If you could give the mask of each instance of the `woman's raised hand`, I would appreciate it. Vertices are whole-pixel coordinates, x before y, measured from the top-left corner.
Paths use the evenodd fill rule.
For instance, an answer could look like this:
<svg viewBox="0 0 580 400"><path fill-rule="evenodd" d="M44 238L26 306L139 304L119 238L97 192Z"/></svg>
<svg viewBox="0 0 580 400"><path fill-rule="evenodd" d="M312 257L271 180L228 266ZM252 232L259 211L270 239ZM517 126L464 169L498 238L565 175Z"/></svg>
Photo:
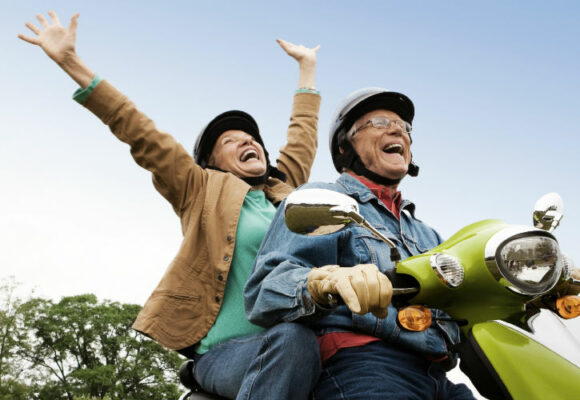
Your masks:
<svg viewBox="0 0 580 400"><path fill-rule="evenodd" d="M88 86L95 76L91 69L78 57L75 50L77 26L79 14L73 15L68 28L62 26L58 17L54 11L48 11L51 21L50 23L40 14L35 15L43 28L40 28L28 21L26 25L36 36L32 37L21 34L17 35L22 40L41 47L48 56L53 60L74 80L84 89Z"/></svg>
<svg viewBox="0 0 580 400"><path fill-rule="evenodd" d="M277 43L281 46L284 51L299 62L299 64L307 64L314 65L316 62L316 53L320 48L320 44L314 48L308 48L302 45L296 45L287 41L280 39L276 39Z"/></svg>
<svg viewBox="0 0 580 400"><path fill-rule="evenodd" d="M278 43L286 53L298 61L300 70L298 88L309 88L314 89L315 85L316 57L316 52L320 49L320 45L313 48L308 48L302 45L296 45L281 39L276 39Z"/></svg>
<svg viewBox="0 0 580 400"><path fill-rule="evenodd" d="M62 26L58 17L54 11L49 11L48 14L52 22L47 21L42 14L35 15L43 28L40 28L27 21L25 25L37 36L31 37L20 34L17 36L21 39L32 44L40 46L50 58L60 65L67 62L68 59L76 55L75 47L77 23L79 15L78 13L72 16L68 29Z"/></svg>

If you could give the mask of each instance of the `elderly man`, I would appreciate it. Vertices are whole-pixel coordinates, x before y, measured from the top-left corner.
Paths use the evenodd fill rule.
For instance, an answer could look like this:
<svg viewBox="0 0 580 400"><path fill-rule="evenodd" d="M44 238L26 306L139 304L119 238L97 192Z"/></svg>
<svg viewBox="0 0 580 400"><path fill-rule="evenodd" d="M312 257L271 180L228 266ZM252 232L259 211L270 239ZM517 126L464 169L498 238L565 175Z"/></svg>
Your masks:
<svg viewBox="0 0 580 400"><path fill-rule="evenodd" d="M282 321L300 321L310 325L318 335L324 369L314 394L314 398L331 399L474 399L466 385L455 385L446 378L445 371L453 366L456 358L450 350L459 340L459 329L454 322L436 320L443 312L432 309L436 321L424 332L403 331L396 323L396 311L390 303L392 291L391 283L383 273L393 268L388 246L361 227L350 226L338 232L318 237L306 237L289 232L284 223L283 207L280 207L265 238L245 290L246 311L250 321L260 325L269 326ZM335 167L342 174L334 184L308 184L303 187L326 188L349 195L358 201L361 214L376 228L394 242L403 258L421 253L441 243L441 235L415 217L415 205L401 196L398 185L407 174L416 176L419 168L412 162L411 145L411 126L414 115L414 105L406 95L379 88L368 88L353 92L339 108L330 131L330 148ZM335 307L328 304L328 294L340 295L346 305Z"/></svg>

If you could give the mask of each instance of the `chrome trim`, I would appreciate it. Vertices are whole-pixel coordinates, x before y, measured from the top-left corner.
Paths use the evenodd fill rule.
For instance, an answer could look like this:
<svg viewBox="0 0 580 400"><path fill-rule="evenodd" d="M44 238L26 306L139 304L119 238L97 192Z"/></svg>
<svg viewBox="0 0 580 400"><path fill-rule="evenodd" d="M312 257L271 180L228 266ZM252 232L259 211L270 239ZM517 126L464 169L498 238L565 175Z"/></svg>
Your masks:
<svg viewBox="0 0 580 400"><path fill-rule="evenodd" d="M528 321L531 332L520 328L516 326L503 321L495 320L494 322L498 323L516 331L534 341L542 345L559 356L565 359L580 369L580 341L562 321L562 320L553 313L547 310L540 310L542 311Z"/></svg>
<svg viewBox="0 0 580 400"><path fill-rule="evenodd" d="M184 392L179 398L179 400L188 400L189 398L193 393L192 391L187 391L189 392Z"/></svg>
<svg viewBox="0 0 580 400"><path fill-rule="evenodd" d="M569 280L572 276L573 270L574 272L575 266L573 260L573 259L566 254L562 253L563 263L563 267L562 276L565 280Z"/></svg>
<svg viewBox="0 0 580 400"><path fill-rule="evenodd" d="M451 255L443 253L434 253L430 258L430 264L433 270L441 281L447 286L453 288L460 286L463 282L465 274L463 265L461 263L457 258ZM461 282L455 284L449 281L445 275L441 268L441 261L438 262L438 258L443 258L449 261L454 262L460 266L462 274L461 277Z"/></svg>
<svg viewBox="0 0 580 400"><path fill-rule="evenodd" d="M501 230L497 232L490 238L486 244L485 251L485 257L486 261L489 259L495 259L497 249L498 249L503 242L512 237L520 234L527 233L538 233L541 235L546 235L546 231L536 228L523 225L512 225ZM547 236L553 237L553 235L549 235Z"/></svg>
<svg viewBox="0 0 580 400"><path fill-rule="evenodd" d="M411 294L419 292L419 288L415 287L411 287L407 288L393 288L392 291L392 295L395 296L400 295Z"/></svg>
<svg viewBox="0 0 580 400"><path fill-rule="evenodd" d="M500 270L496 260L496 254L499 247L508 240L516 236L526 234L534 234L538 236L542 236L551 238L557 242L557 239L551 234L546 231L536 228L523 225L512 225L497 232L490 238L486 244L484 252L485 262L488 269L497 282L504 278L506 283L504 286L509 290L517 294L529 295L529 293L524 292L511 284L503 275Z"/></svg>
<svg viewBox="0 0 580 400"><path fill-rule="evenodd" d="M505 286L506 289L511 291L512 292L516 294L522 295L529 296L529 294L521 290L510 284L507 286Z"/></svg>

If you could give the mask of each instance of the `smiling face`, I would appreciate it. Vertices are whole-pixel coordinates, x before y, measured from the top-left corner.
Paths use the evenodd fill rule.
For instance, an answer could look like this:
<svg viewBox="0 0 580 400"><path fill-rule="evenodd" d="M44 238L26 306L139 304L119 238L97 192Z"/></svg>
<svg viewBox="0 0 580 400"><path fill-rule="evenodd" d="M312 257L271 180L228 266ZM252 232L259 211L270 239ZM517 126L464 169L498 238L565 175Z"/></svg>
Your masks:
<svg viewBox="0 0 580 400"><path fill-rule="evenodd" d="M228 130L221 134L217 140L208 163L220 169L231 173L240 178L261 176L266 173L267 162L263 148L250 134L240 130Z"/></svg>
<svg viewBox="0 0 580 400"><path fill-rule="evenodd" d="M383 177L391 179L402 179L406 174L411 161L410 138L409 134L393 123L386 129L378 129L369 124L366 128L359 131L352 137L351 143L356 152L367 169ZM386 110L374 110L365 114L356 121L354 125L357 129L367 123L371 118L384 117L392 121L401 119L396 113Z"/></svg>

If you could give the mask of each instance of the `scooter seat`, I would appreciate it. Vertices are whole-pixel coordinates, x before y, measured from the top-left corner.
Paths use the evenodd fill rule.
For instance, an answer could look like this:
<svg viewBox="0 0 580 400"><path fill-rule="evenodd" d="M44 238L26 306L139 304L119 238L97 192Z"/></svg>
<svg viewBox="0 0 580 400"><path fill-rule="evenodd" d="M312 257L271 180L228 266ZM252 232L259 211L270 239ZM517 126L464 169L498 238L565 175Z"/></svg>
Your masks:
<svg viewBox="0 0 580 400"><path fill-rule="evenodd" d="M187 360L180 365L179 376L180 380L183 385L191 391L183 394L178 400L228 400L215 394L208 393L204 391L195 379L194 374L195 363L194 360Z"/></svg>

